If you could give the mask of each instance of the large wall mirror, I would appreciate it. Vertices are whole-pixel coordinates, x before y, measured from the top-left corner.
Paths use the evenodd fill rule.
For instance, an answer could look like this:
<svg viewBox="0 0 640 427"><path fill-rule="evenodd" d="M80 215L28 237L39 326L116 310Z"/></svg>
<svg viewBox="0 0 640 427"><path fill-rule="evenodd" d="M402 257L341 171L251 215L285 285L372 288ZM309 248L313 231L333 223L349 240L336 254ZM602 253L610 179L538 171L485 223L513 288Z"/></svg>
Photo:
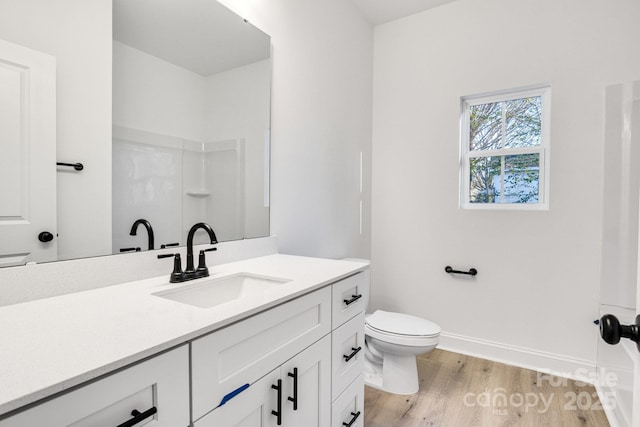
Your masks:
<svg viewBox="0 0 640 427"><path fill-rule="evenodd" d="M185 245L188 228L196 222L209 222L221 242L269 235L269 173L271 52L270 37L214 0L11 0L0 3L0 59L0 109L11 114L3 114L0 130L4 155L0 157L0 195L3 202L0 206L0 266L20 265L30 261L41 262ZM72 101L84 96L85 106L77 105L76 115L70 114ZM56 162L84 163L81 172ZM36 145L34 136L49 132L49 138L38 138L46 149ZM80 130L86 130L84 141L71 142ZM50 214L35 223L35 212ZM39 102L46 103L50 112L39 110ZM103 73L97 67L112 67ZM40 189L40 180L49 185ZM25 123L38 123L31 129ZM45 95L27 97L25 93Z"/></svg>

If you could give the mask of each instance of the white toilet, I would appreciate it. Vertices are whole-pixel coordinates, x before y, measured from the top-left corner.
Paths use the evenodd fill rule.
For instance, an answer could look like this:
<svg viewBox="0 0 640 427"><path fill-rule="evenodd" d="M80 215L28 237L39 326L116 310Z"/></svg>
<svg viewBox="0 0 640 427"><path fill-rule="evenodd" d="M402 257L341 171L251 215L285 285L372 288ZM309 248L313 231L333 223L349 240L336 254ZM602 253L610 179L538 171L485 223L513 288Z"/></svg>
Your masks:
<svg viewBox="0 0 640 427"><path fill-rule="evenodd" d="M415 394L419 389L419 385L416 361L416 356L431 351L437 346L441 329L437 324L421 318L404 314L378 310L371 314L366 316L365 325L365 366L364 379L366 384L384 391L397 394Z"/></svg>
<svg viewBox="0 0 640 427"><path fill-rule="evenodd" d="M365 316L365 355L364 380L367 385L390 393L406 395L416 393L419 389L416 356L431 351L438 345L441 328L436 323L417 317L405 314L379 310ZM346 259L351 261L370 262L362 259Z"/></svg>

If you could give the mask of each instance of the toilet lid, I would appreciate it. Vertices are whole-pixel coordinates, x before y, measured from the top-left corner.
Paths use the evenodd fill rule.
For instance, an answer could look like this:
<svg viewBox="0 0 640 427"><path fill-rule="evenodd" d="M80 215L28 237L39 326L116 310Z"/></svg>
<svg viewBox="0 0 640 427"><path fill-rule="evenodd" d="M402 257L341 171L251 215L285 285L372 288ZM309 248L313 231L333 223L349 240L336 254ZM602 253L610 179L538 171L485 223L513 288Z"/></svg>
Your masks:
<svg viewBox="0 0 640 427"><path fill-rule="evenodd" d="M373 328L383 332L401 335L418 336L435 336L440 334L441 330L440 326L433 322L417 317L405 314L378 310L366 317L366 324Z"/></svg>

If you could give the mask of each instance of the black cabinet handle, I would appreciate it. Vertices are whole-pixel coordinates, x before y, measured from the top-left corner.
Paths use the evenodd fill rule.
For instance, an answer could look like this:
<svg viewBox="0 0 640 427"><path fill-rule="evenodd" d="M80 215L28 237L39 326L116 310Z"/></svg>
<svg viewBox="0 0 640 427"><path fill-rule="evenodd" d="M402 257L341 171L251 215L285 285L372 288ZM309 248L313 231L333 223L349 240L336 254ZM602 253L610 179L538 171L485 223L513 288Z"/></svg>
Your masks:
<svg viewBox="0 0 640 427"><path fill-rule="evenodd" d="M288 401L291 401L293 404L293 410L297 412L298 402L298 368L294 368L292 373L288 373L288 376L293 378L293 396L288 396Z"/></svg>
<svg viewBox="0 0 640 427"><path fill-rule="evenodd" d="M130 413L134 418L131 419L117 426L118 427L131 427L152 416L157 413L157 409L155 406L142 413L135 409Z"/></svg>
<svg viewBox="0 0 640 427"><path fill-rule="evenodd" d="M272 410L271 414L277 417L277 425L281 425L282 423L282 380L278 378L277 385L272 385L271 388L277 390L277 412L276 410Z"/></svg>
<svg viewBox="0 0 640 427"><path fill-rule="evenodd" d="M342 425L346 427L351 427L354 422L358 419L361 414L361 413L359 410L357 413L351 412L352 418L349 422L343 422L343 424Z"/></svg>
<svg viewBox="0 0 640 427"><path fill-rule="evenodd" d="M345 305L347 305L347 306L355 302L361 298L362 296L362 294L357 294L359 295L352 295L352 299L348 300L343 300Z"/></svg>
<svg viewBox="0 0 640 427"><path fill-rule="evenodd" d="M343 355L345 362L347 362L351 360L355 355L361 351L362 347L353 348L352 346L352 353L348 355Z"/></svg>

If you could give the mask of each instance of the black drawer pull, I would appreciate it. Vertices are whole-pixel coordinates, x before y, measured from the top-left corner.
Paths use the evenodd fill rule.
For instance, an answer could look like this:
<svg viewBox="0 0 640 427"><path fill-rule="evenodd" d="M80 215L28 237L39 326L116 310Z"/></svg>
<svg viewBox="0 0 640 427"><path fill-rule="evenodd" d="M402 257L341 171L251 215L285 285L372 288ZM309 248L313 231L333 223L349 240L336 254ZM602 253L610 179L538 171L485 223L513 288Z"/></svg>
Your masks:
<svg viewBox="0 0 640 427"><path fill-rule="evenodd" d="M355 302L361 298L362 296L362 294L357 294L359 295L352 295L352 299L348 300L343 300L345 305L347 305L347 306Z"/></svg>
<svg viewBox="0 0 640 427"><path fill-rule="evenodd" d="M293 378L293 396L288 396L288 401L291 401L293 404L293 410L297 412L298 402L298 368L294 368L292 374L290 371L288 374L289 377Z"/></svg>
<svg viewBox="0 0 640 427"><path fill-rule="evenodd" d="M343 355L345 362L347 362L351 360L355 355L361 351L362 347L353 348L352 346L352 353L348 355Z"/></svg>
<svg viewBox="0 0 640 427"><path fill-rule="evenodd" d="M277 412L276 410L272 410L271 414L277 417L277 425L281 425L282 423L282 381L283 380L279 379L277 381L277 385L272 385L271 388L277 390Z"/></svg>
<svg viewBox="0 0 640 427"><path fill-rule="evenodd" d="M358 418L361 414L361 413L359 410L357 413L351 412L352 418L348 423L344 421L342 425L346 427L351 427L352 425Z"/></svg>
<svg viewBox="0 0 640 427"><path fill-rule="evenodd" d="M158 412L155 406L142 413L135 409L130 413L134 418L131 419L117 426L118 427L131 427L152 416Z"/></svg>

